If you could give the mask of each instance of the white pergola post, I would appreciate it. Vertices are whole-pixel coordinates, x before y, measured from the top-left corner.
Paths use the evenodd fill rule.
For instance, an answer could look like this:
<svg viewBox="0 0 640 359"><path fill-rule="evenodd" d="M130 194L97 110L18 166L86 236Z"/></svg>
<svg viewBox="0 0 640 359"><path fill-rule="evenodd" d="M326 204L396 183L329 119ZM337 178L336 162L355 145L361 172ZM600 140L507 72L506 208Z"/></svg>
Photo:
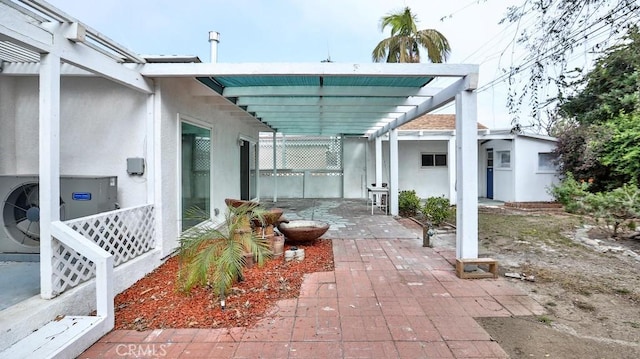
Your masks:
<svg viewBox="0 0 640 359"><path fill-rule="evenodd" d="M448 161L449 159L448 168L449 190L449 199L451 204L457 203L457 199L456 170L457 165L456 164L456 143L455 136L452 136L448 141Z"/></svg>
<svg viewBox="0 0 640 359"><path fill-rule="evenodd" d="M50 299L54 297L52 278L52 231L51 226L52 222L60 220L60 91L60 56L45 53L40 56L39 93L39 188L40 210L40 276L41 298Z"/></svg>
<svg viewBox="0 0 640 359"><path fill-rule="evenodd" d="M145 173L147 184L146 191L147 203L155 204L156 193L156 189L155 187L158 182L155 177L156 170L155 155L156 132L155 129L156 120L154 113L155 98L154 94L147 95L146 108L146 139L147 137L145 152Z"/></svg>
<svg viewBox="0 0 640 359"><path fill-rule="evenodd" d="M163 223L165 219L165 211L164 196L162 184L163 163L162 158L163 149L162 144L162 120L161 116L162 110L162 94L161 87L156 82L154 85L154 93L150 94L147 99L147 138L153 139L147 142L147 162L150 168L146 169L148 181L153 181L147 184L148 190L153 192L149 194L148 203L154 204L156 227L156 248L160 249L163 248ZM180 121L176 124L178 133L180 130ZM170 254L163 251L163 255Z"/></svg>
<svg viewBox="0 0 640 359"><path fill-rule="evenodd" d="M470 259L478 257L478 181L477 124L477 94L472 91L462 91L455 96L456 111L456 174L457 190L456 259Z"/></svg>
<svg viewBox="0 0 640 359"><path fill-rule="evenodd" d="M383 182L382 175L382 138L383 137L379 136L375 138L375 182L376 186L381 186L382 182Z"/></svg>
<svg viewBox="0 0 640 359"><path fill-rule="evenodd" d="M276 138L277 133L274 130L273 135L273 192L273 203L277 202L277 157L276 159L277 154L276 147L277 143Z"/></svg>
<svg viewBox="0 0 640 359"><path fill-rule="evenodd" d="M399 178L398 173L398 159L399 155L398 150L398 130L394 128L394 129L390 131L389 141L390 147L390 169L389 176L390 174L389 193L389 202L386 206L390 206L390 214L394 216L398 215L399 211L398 202L398 182Z"/></svg>

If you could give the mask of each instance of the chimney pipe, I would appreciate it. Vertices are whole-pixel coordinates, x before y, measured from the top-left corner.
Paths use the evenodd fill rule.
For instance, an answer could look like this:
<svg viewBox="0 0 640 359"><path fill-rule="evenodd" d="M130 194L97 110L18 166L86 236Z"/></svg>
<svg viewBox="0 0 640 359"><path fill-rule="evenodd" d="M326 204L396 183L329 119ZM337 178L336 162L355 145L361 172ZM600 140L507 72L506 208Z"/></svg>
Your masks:
<svg viewBox="0 0 640 359"><path fill-rule="evenodd" d="M209 32L210 52L210 62L212 63L216 63L217 61L217 49L219 41L220 33L215 31L211 31Z"/></svg>

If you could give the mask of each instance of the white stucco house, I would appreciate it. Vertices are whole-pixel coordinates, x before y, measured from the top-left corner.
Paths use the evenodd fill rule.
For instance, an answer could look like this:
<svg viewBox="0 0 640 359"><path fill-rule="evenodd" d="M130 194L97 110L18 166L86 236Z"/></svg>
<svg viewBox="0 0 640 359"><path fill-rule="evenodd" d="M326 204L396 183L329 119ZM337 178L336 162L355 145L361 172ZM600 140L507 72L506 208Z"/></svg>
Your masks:
<svg viewBox="0 0 640 359"><path fill-rule="evenodd" d="M554 151L557 140L552 137L532 134L514 133L508 130L495 131L479 136L479 148L478 152L479 162L479 196L506 202L539 202L554 201L553 197L549 192L550 187L559 182L559 173L554 163L555 157Z"/></svg>
<svg viewBox="0 0 640 359"><path fill-rule="evenodd" d="M509 130L491 130L479 122L477 127L478 165L478 196L505 202L536 202L553 200L547 189L558 180L556 169L553 164L553 152L557 140L551 137L531 134L513 133ZM426 114L398 128L399 149L399 190L415 190L417 195L423 199L434 196L449 198L452 203L456 203L456 139L455 114ZM382 168L388 169L388 137L383 136ZM388 171L383 171L382 182L388 182Z"/></svg>
<svg viewBox="0 0 640 359"><path fill-rule="evenodd" d="M113 297L159 265L176 250L180 233L194 223L186 222L185 209L195 204L208 211L213 224L223 223L226 198L261 199L261 184L269 181L258 160L260 132L272 132L274 160L279 134L344 139L340 148L350 156L335 157L335 145L329 144L324 159L331 175L304 173L308 190L331 183L335 196L365 198L367 183L384 181L389 183L390 214L398 214L397 194L401 186L400 126L455 101L455 145L448 141L449 156L455 146L455 167L448 170L457 195L457 258L478 258L477 215L478 181L467 180L478 176L477 80L479 66L462 64L351 64L329 63L289 64L234 64L204 63L196 56L142 56L121 46L88 25L45 2L36 0L22 3L0 2L0 177L1 218L0 258L35 256L39 264L39 294L0 311L0 357L74 357L114 327ZM100 198L105 199L90 214L70 215ZM86 187L68 178L108 187L108 195L99 195L104 187ZM210 33L213 61L218 34ZM271 195L277 199L279 184L276 180ZM439 88L431 85L434 78L442 78ZM270 169L274 178L279 178L276 164ZM107 178L106 183L98 184L95 178Z"/></svg>

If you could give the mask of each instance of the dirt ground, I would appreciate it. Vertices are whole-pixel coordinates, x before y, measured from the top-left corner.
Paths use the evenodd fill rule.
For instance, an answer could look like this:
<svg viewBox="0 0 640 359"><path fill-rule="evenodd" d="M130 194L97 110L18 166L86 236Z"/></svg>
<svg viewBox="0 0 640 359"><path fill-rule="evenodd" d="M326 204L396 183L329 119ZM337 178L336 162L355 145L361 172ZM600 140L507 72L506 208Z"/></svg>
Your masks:
<svg viewBox="0 0 640 359"><path fill-rule="evenodd" d="M509 279L518 287L522 289L546 308L547 314L539 317L515 318L489 318L478 320L481 324L512 358L640 358L640 239L611 240L604 232L588 225L588 219L561 213L528 212L498 208L480 210L479 226L480 256L493 257L499 261L501 276L519 274L523 279Z"/></svg>

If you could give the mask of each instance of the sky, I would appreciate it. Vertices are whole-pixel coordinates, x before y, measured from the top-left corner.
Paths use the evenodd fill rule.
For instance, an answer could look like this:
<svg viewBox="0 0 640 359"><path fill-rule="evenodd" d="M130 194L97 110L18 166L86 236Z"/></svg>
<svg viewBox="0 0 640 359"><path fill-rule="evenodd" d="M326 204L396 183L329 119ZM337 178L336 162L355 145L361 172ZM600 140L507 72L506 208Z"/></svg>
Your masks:
<svg viewBox="0 0 640 359"><path fill-rule="evenodd" d="M478 93L478 121L491 128L510 128L511 119L506 107L506 85L487 86L502 74L501 68L509 66L515 56L511 46L514 36L514 26L498 25L509 5L519 4L521 0L325 0L128 0L89 1L85 0L48 0L51 4L88 26L136 53L144 55L196 55L204 62L210 62L209 31L220 32L217 62L234 63L245 62L303 62L319 62L326 59L342 63L371 63L371 52L379 41L389 36L389 28L384 33L379 29L380 18L408 6L418 18L418 29L433 28L443 33L450 43L452 51L447 63L480 64L480 87ZM449 105L439 112L454 113L454 106Z"/></svg>

